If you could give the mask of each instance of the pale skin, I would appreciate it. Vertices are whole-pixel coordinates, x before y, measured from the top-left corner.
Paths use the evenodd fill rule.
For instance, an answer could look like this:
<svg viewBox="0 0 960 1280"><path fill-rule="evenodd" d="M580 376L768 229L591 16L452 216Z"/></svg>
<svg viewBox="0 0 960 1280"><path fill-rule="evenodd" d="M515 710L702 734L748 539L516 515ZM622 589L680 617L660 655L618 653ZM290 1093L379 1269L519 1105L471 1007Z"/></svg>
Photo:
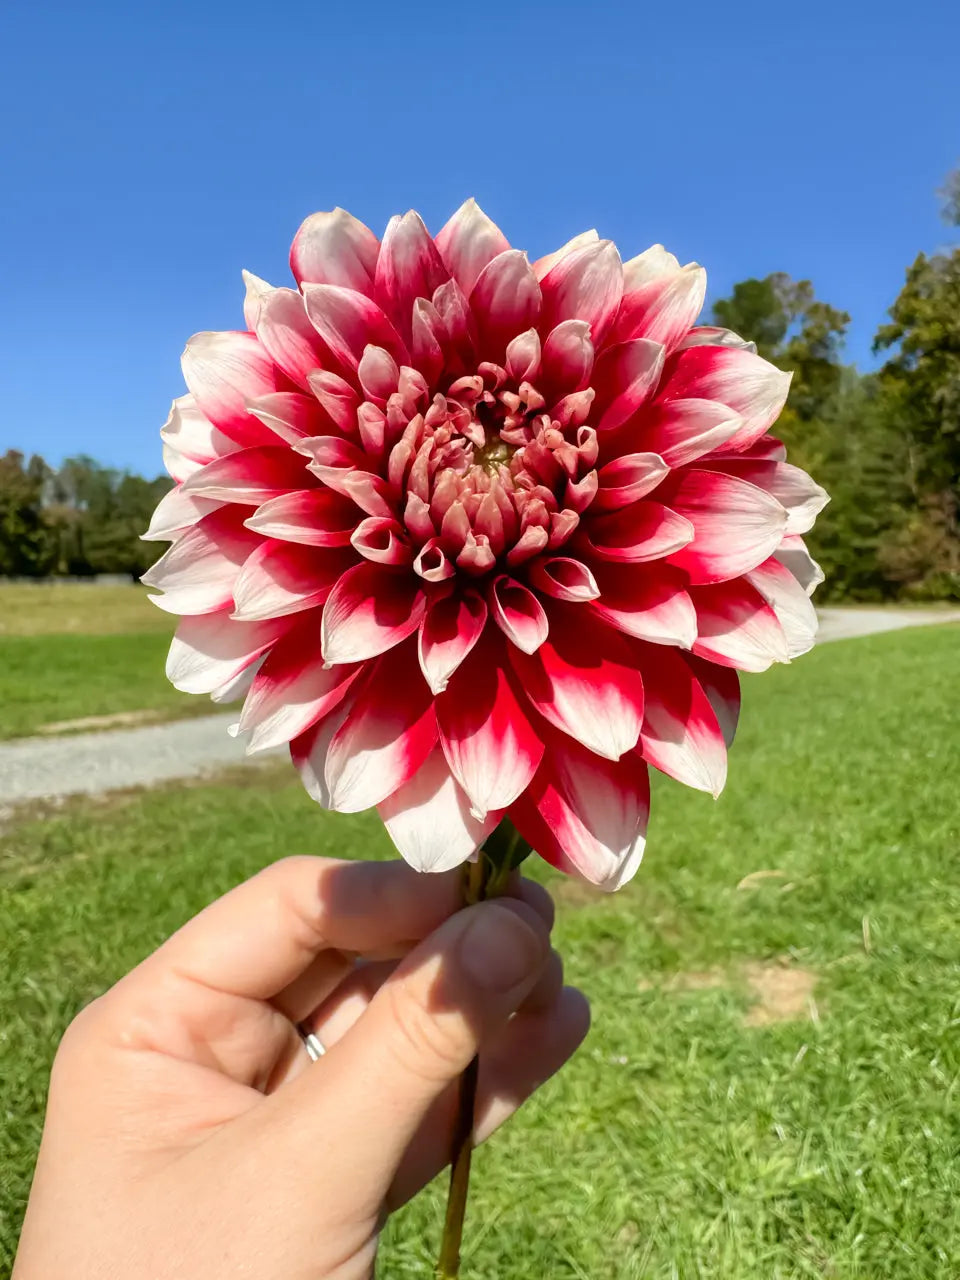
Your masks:
<svg viewBox="0 0 960 1280"><path fill-rule="evenodd" d="M74 1020L54 1061L44 1135L12 1280L236 1280L362 1280L373 1275L379 1231L388 1213L413 1195L447 1164L458 1076L478 1050L481 1064L476 1137L482 1141L571 1056L588 1030L585 998L562 983L562 964L549 944L553 907L544 889L516 878L507 897L459 910L460 874L419 875L400 863L368 864L295 857L275 864L215 902ZM314 1028L329 1052L312 1064L294 1023Z"/></svg>

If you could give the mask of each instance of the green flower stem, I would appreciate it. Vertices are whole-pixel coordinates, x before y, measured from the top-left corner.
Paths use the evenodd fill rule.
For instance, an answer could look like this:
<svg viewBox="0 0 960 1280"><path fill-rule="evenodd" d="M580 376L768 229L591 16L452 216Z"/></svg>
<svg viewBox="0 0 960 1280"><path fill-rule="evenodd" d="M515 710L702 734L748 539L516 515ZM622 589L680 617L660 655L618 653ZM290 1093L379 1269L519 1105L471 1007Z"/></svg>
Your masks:
<svg viewBox="0 0 960 1280"><path fill-rule="evenodd" d="M460 1275L460 1255L469 1183L473 1144L472 1140L480 1059L475 1057L461 1075L458 1106L454 1127L451 1157L451 1173L441 1247L437 1270L438 1280L456 1280ZM494 867L484 851L480 849L476 861L465 866L464 897L465 905L471 905L486 898L496 876Z"/></svg>
<svg viewBox="0 0 960 1280"><path fill-rule="evenodd" d="M451 1149L451 1173L443 1234L436 1275L438 1280L458 1280L460 1273L460 1257L471 1164L479 1063L475 1056L461 1077L458 1106ZM508 821L504 820L490 835L475 860L464 867L464 906L503 894L511 874L532 850Z"/></svg>

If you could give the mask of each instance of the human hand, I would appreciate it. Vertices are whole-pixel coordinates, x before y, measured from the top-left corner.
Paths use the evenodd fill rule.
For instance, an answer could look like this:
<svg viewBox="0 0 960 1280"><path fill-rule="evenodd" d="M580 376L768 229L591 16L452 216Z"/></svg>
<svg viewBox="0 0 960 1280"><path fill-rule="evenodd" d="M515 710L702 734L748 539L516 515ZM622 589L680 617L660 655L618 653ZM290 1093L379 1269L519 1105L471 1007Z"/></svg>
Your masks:
<svg viewBox="0 0 960 1280"><path fill-rule="evenodd" d="M562 965L548 944L553 907L544 889L516 878L510 896L459 911L460 874L420 875L398 862L373 864L295 857L275 864L215 902L73 1021L54 1061L44 1135L12 1280L235 1280L355 1280L373 1275L378 1231L387 1213L413 1195L448 1162L458 1077L479 1048L481 1064L476 1136L481 1141L572 1055L588 1029L588 1006L578 991L562 987ZM311 1064L296 1023L314 1029L329 1052Z"/></svg>

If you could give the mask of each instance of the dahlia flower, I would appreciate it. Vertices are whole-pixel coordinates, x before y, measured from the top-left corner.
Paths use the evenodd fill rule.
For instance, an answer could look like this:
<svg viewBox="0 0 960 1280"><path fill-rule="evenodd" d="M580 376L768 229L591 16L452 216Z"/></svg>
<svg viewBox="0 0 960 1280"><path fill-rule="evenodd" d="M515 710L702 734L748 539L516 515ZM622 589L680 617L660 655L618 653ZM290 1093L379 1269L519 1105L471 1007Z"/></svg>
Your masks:
<svg viewBox="0 0 960 1280"><path fill-rule="evenodd" d="M715 795L721 790L739 707L738 671L757 672L809 649L817 623L808 595L821 577L801 539L827 498L768 432L785 401L790 378L730 331L695 325L705 297L705 272L656 246L623 263L613 243L588 231L533 264L470 199L433 239L415 211L390 220L382 240L341 208L307 218L294 239L290 260L296 288L274 287L247 273L246 331L200 333L188 342L182 363L189 394L176 399L161 436L174 488L160 503L146 537L174 543L145 577L161 607L181 616L166 668L176 688L226 701L246 694L239 725L253 752L287 743L310 795L329 809L352 812L376 806L401 854L421 870L441 870L469 859L504 815L550 863L612 889L634 874L642 854L649 803L648 766Z"/></svg>

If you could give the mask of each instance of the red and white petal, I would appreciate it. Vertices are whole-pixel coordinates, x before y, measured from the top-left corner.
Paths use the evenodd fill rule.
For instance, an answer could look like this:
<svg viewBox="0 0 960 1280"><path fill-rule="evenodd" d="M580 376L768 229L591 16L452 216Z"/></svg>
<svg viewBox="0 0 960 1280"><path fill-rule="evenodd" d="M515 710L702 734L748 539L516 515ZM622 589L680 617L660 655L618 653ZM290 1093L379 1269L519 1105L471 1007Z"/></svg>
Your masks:
<svg viewBox="0 0 960 1280"><path fill-rule="evenodd" d="M541 289L523 251L511 249L498 254L482 270L469 296L469 305L476 323L481 355L487 358L498 358L504 354L508 342L516 335L537 324L541 307Z"/></svg>
<svg viewBox="0 0 960 1280"><path fill-rule="evenodd" d="M549 752L529 789L508 813L522 836L545 858L560 869L577 875L607 891L616 890L635 874L642 858L649 810L649 782L645 764L633 753L617 762L602 759L572 740L551 737Z"/></svg>
<svg viewBox="0 0 960 1280"><path fill-rule="evenodd" d="M391 838L404 859L419 872L444 872L468 860L501 819L499 812L489 812L484 820L479 820L471 813L469 800L454 778L439 745L431 753L415 775L379 804L378 811Z"/></svg>
<svg viewBox="0 0 960 1280"><path fill-rule="evenodd" d="M603 432L613 431L628 421L647 401L658 385L663 367L664 349L660 344L642 338L607 346L596 362L592 385L596 393L594 412L598 415L597 430Z"/></svg>
<svg viewBox="0 0 960 1280"><path fill-rule="evenodd" d="M765 671L775 662L789 662L789 652L783 630L775 613L758 590L742 578L728 583L690 588L690 594L697 616L697 640L692 649L694 654L719 664L751 672Z"/></svg>
<svg viewBox="0 0 960 1280"><path fill-rule="evenodd" d="M662 244L657 243L623 264L624 284L625 294L659 280L670 279L681 270L679 261L675 255L666 250Z"/></svg>
<svg viewBox="0 0 960 1280"><path fill-rule="evenodd" d="M694 675L683 654L661 646L644 645L639 657L646 693L646 704L641 739L642 754L649 763L683 784L718 796L725 785L727 770L726 746L721 728L709 697Z"/></svg>
<svg viewBox="0 0 960 1280"><path fill-rule="evenodd" d="M451 678L447 688L435 701L443 750L454 776L469 798L473 815L481 816L507 807L521 794L535 774L543 754L543 745L524 711L503 665L505 658L502 642L495 641L489 632L482 638Z"/></svg>
<svg viewBox="0 0 960 1280"><path fill-rule="evenodd" d="M276 364L296 385L305 390L309 385L309 375L318 369L331 364L331 354L307 316L303 296L296 290L285 288L274 288L260 294L256 318L255 331L260 344Z"/></svg>
<svg viewBox="0 0 960 1280"><path fill-rule="evenodd" d="M560 257L540 279L543 301L541 332L545 332L566 320L577 318L590 324L593 346L599 350L616 317L623 293L623 272L619 253L612 241L604 240L586 244Z"/></svg>
<svg viewBox="0 0 960 1280"><path fill-rule="evenodd" d="M814 645L818 628L817 614L806 592L790 571L777 558L772 557L745 576L748 582L757 589L774 611L782 628L786 641L788 654L791 659L809 651Z"/></svg>
<svg viewBox="0 0 960 1280"><path fill-rule="evenodd" d="M505 365L508 374L519 384L536 378L539 371L542 352L540 336L535 328L531 328L513 338L506 348Z"/></svg>
<svg viewBox="0 0 960 1280"><path fill-rule="evenodd" d="M392 566L408 565L412 563L413 553L403 527L393 517L369 516L359 522L350 537L350 543L359 554L369 561Z"/></svg>
<svg viewBox="0 0 960 1280"><path fill-rule="evenodd" d="M190 460L166 443L162 443L162 461L165 469L169 475L177 484L181 484L205 464Z"/></svg>
<svg viewBox="0 0 960 1280"><path fill-rule="evenodd" d="M433 693L440 694L445 690L450 679L478 641L486 623L488 614L486 603L476 591L468 589L433 601L428 607L420 627L418 641L418 654L423 675Z"/></svg>
<svg viewBox="0 0 960 1280"><path fill-rule="evenodd" d="M283 392L261 397L248 403L248 410L282 440L293 446L304 438L320 435L330 430L331 424L329 417L323 410L314 397L296 392Z"/></svg>
<svg viewBox="0 0 960 1280"><path fill-rule="evenodd" d="M637 745L644 716L644 683L634 663L629 645L612 631L584 616L582 612L557 618L550 637L530 656L511 646L507 652L526 697L549 723L605 759L616 760Z"/></svg>
<svg viewBox="0 0 960 1280"><path fill-rule="evenodd" d="M775 554L776 559L787 568L800 584L808 596L812 595L818 585L824 581L824 574L820 567L812 558L802 538L798 536L787 536L782 541Z"/></svg>
<svg viewBox="0 0 960 1280"><path fill-rule="evenodd" d="M322 435L304 438L294 446L294 451L310 459L310 464L323 470L333 468L350 472L362 469L369 464L365 453L357 444L338 435Z"/></svg>
<svg viewBox="0 0 960 1280"><path fill-rule="evenodd" d="M709 699L728 749L734 740L740 714L741 698L739 677L735 670L698 657L691 653L682 653L683 659L688 665Z"/></svg>
<svg viewBox="0 0 960 1280"><path fill-rule="evenodd" d="M670 563L686 572L694 585L722 582L735 578L765 561L780 543L785 530L787 515L780 503L763 489L728 474L691 468L679 472L657 490L657 497L670 504L669 508L690 522L694 530L694 538L689 544L669 556Z"/></svg>
<svg viewBox="0 0 960 1280"><path fill-rule="evenodd" d="M204 517L220 507L221 503L215 500L191 495L183 492L183 485L177 485L162 497L154 511L147 531L140 536L142 541L170 541L198 523Z"/></svg>
<svg viewBox="0 0 960 1280"><path fill-rule="evenodd" d="M506 575L499 575L492 583L489 594L490 615L513 646L528 654L535 652L547 638L549 626L545 610L535 594L522 584Z"/></svg>
<svg viewBox="0 0 960 1280"><path fill-rule="evenodd" d="M397 391L400 374L399 367L389 352L382 348L370 345L365 349L357 370L361 388L366 399L384 407L390 395Z"/></svg>
<svg viewBox="0 0 960 1280"><path fill-rule="evenodd" d="M414 776L437 743L438 730L432 695L421 676L413 647L409 644L380 658L363 684L345 720L332 739L326 755L325 778L332 810L357 813L380 803Z"/></svg>
<svg viewBox="0 0 960 1280"><path fill-rule="evenodd" d="M183 490L185 494L256 507L289 491L314 487L319 482L309 473L304 457L282 445L266 445L240 450L213 461L194 474L184 483Z"/></svg>
<svg viewBox="0 0 960 1280"><path fill-rule="evenodd" d="M246 560L234 584L234 619L249 621L281 616L319 607L324 603L336 582L353 561L353 556L342 551L309 547L287 542L268 540L258 547Z"/></svg>
<svg viewBox="0 0 960 1280"><path fill-rule="evenodd" d="M174 399L168 418L160 431L162 443L174 454L191 463L204 465L223 455L233 452L239 447L236 442L217 429L198 407L193 396L189 394ZM174 475L175 480L182 477Z"/></svg>
<svg viewBox="0 0 960 1280"><path fill-rule="evenodd" d="M319 652L316 619L306 618L298 621L273 647L257 673L245 701L239 724L240 732L250 732L247 748L248 754L278 746L301 735L342 701L363 669L357 665L326 666Z"/></svg>
<svg viewBox="0 0 960 1280"><path fill-rule="evenodd" d="M573 237L557 250L540 258L534 262L533 267L538 280L543 278L562 258L579 249L598 242L600 237L595 229L590 229Z"/></svg>
<svg viewBox="0 0 960 1280"><path fill-rule="evenodd" d="M219 705L227 705L243 701L250 689L257 673L266 657L266 651L247 667L210 692L209 696L211 701ZM235 736L239 731L239 723L227 725L227 733L231 736Z"/></svg>
<svg viewBox="0 0 960 1280"><path fill-rule="evenodd" d="M614 459L599 469L598 476L598 491L592 506L593 511L615 511L631 505L647 495L665 479L671 469L660 453L652 452L626 454Z"/></svg>
<svg viewBox="0 0 960 1280"><path fill-rule="evenodd" d="M222 612L182 619L172 640L166 664L166 675L175 688L187 693L210 693L231 682L287 631L291 624L289 619L276 619L252 624L235 621Z"/></svg>
<svg viewBox="0 0 960 1280"><path fill-rule="evenodd" d="M772 495L787 511L787 520L784 532L789 535L803 534L812 528L819 513L829 503L829 494L802 469L782 461L742 460L734 456L710 461L704 465L734 476L759 487Z"/></svg>
<svg viewBox="0 0 960 1280"><path fill-rule="evenodd" d="M598 598L600 591L593 573L585 563L571 557L547 557L533 561L528 570L529 581L540 593L559 600L572 603L584 603Z"/></svg>
<svg viewBox="0 0 960 1280"><path fill-rule="evenodd" d="M407 570L388 567L365 561L344 573L332 590L324 606L321 631L322 652L325 660L333 664L361 661L378 656L397 645L416 630L424 616L426 600L417 578Z"/></svg>
<svg viewBox="0 0 960 1280"><path fill-rule="evenodd" d="M696 531L690 520L659 502L643 500L609 514L592 515L583 525L584 537L594 556L606 561L636 563L662 559L677 552L693 540Z"/></svg>
<svg viewBox="0 0 960 1280"><path fill-rule="evenodd" d="M325 774L326 759L332 740L344 722L357 696L358 681L335 707L304 733L290 741L291 760L297 769L307 794L324 808L329 809L331 800Z"/></svg>
<svg viewBox="0 0 960 1280"><path fill-rule="evenodd" d="M543 344L537 388L546 398L548 405L570 393L583 389L589 383L594 364L595 351L590 336L590 326L584 321L576 319L562 322L547 334Z"/></svg>
<svg viewBox="0 0 960 1280"><path fill-rule="evenodd" d="M255 335L244 332L206 332L195 335L188 342L181 360L184 378L200 412L225 435L242 447L273 443L271 433L247 408L248 402L276 392L295 389L261 345Z"/></svg>
<svg viewBox="0 0 960 1280"><path fill-rule="evenodd" d="M375 273L374 298L408 343L410 338L414 302L418 299L432 299L434 292L449 279L449 273L419 214L412 210L403 215L391 218L383 237Z"/></svg>
<svg viewBox="0 0 960 1280"><path fill-rule="evenodd" d="M449 272L456 280L465 295L469 296L483 268L498 255L510 249L509 242L497 226L480 208L474 199L470 197L455 213L436 236L436 245Z"/></svg>
<svg viewBox="0 0 960 1280"><path fill-rule="evenodd" d="M647 569L628 565L595 565L595 572L601 596L589 606L602 620L627 635L656 643L691 648L698 637L696 615L683 574L666 566Z"/></svg>
<svg viewBox="0 0 960 1280"><path fill-rule="evenodd" d="M663 344L668 352L676 348L687 334L703 307L706 289L706 273L702 267L692 263L668 275L663 275L625 290L613 332L614 339L620 341L641 337Z"/></svg>
<svg viewBox="0 0 960 1280"><path fill-rule="evenodd" d="M477 333L476 323L467 298L455 280L450 280L440 287L433 296L432 303L439 319L439 326L434 334L442 350L444 363L448 373L474 373L476 363ZM489 294L494 294L493 281L489 280Z"/></svg>
<svg viewBox="0 0 960 1280"><path fill-rule="evenodd" d="M337 208L332 211L315 213L306 219L297 232L292 245L290 257L291 270L298 283L314 283L340 286L372 296L375 270L379 251L379 240L368 227L343 209Z"/></svg>
<svg viewBox="0 0 960 1280"><path fill-rule="evenodd" d="M246 270L242 270L241 274L245 287L245 296L243 306L244 319L249 332L255 332L262 298L274 288L269 282Z"/></svg>
<svg viewBox="0 0 960 1280"><path fill-rule="evenodd" d="M667 401L695 398L717 401L728 406L743 419L743 426L726 444L726 450L737 452L747 448L768 430L779 414L786 400L792 375L784 372L759 356L741 348L709 346L694 346L683 349L668 362L661 385L660 400Z"/></svg>
<svg viewBox="0 0 960 1280"><path fill-rule="evenodd" d="M351 384L334 372L326 370L317 370L309 376L310 389L336 429L346 437L355 439L358 435L357 420L357 411L363 401L361 395ZM317 434L322 435L328 434L327 428L323 426Z"/></svg>
<svg viewBox="0 0 960 1280"><path fill-rule="evenodd" d="M715 401L696 399L658 400L648 407L637 421L634 439L645 448L658 453L673 468L684 466L727 444L743 428L743 419L726 406Z"/></svg>
<svg viewBox="0 0 960 1280"><path fill-rule="evenodd" d="M307 546L338 547L349 545L353 531L362 518L362 514L353 502L328 488L320 487L287 493L263 503L245 522L246 527L265 537Z"/></svg>
<svg viewBox="0 0 960 1280"><path fill-rule="evenodd" d="M229 507L205 516L179 539L140 579L143 584L163 592L163 596L151 596L152 601L168 612L189 615L210 613L232 605L234 584L245 560L262 540L242 525L242 511Z"/></svg>
<svg viewBox="0 0 960 1280"><path fill-rule="evenodd" d="M692 328L681 344L681 349L705 345L737 348L756 353L756 343L742 338L731 330L714 326L697 326Z"/></svg>
<svg viewBox="0 0 960 1280"><path fill-rule="evenodd" d="M303 288L307 315L331 353L346 370L357 371L367 345L375 345L388 351L400 365L409 363L408 351L402 339L380 307L363 293L333 285L305 284Z"/></svg>
<svg viewBox="0 0 960 1280"><path fill-rule="evenodd" d="M434 583L444 582L455 575L456 571L454 564L448 557L440 539L436 537L430 537L423 545L414 558L413 563L414 572L426 581ZM416 495L408 495L408 509L410 505L410 499L415 499ZM424 511L428 510L423 503ZM410 527L409 519L406 526Z"/></svg>

